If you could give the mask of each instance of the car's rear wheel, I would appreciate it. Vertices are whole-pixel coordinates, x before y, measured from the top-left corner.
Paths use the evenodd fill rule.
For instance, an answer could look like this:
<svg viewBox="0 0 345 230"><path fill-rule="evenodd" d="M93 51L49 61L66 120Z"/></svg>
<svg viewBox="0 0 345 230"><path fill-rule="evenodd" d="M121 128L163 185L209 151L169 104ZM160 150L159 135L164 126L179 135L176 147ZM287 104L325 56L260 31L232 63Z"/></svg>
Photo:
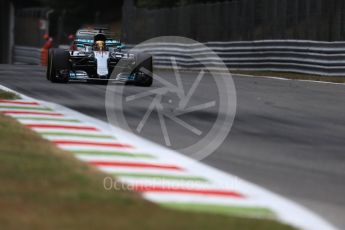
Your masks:
<svg viewBox="0 0 345 230"><path fill-rule="evenodd" d="M69 79L67 75L61 75L61 74L64 70L67 74L70 69L69 56L69 52L64 50L58 49L51 49L48 56L47 78L47 79L52 82L57 83L67 83Z"/></svg>
<svg viewBox="0 0 345 230"><path fill-rule="evenodd" d="M150 87L153 83L153 69L152 56L148 54L144 53L138 53L136 59L137 67L135 71L136 76L135 85L145 87Z"/></svg>
<svg viewBox="0 0 345 230"><path fill-rule="evenodd" d="M51 54L49 53L51 53L49 50L48 55L47 68L46 72L46 76L47 80L50 80L51 68Z"/></svg>

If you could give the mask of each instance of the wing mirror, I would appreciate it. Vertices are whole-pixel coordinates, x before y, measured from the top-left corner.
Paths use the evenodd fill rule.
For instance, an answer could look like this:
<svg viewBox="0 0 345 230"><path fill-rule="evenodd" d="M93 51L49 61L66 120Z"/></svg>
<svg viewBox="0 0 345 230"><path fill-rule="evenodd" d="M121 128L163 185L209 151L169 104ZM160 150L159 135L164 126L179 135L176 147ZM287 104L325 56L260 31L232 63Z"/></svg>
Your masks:
<svg viewBox="0 0 345 230"><path fill-rule="evenodd" d="M85 46L85 52L87 53L92 52L92 46L86 45Z"/></svg>

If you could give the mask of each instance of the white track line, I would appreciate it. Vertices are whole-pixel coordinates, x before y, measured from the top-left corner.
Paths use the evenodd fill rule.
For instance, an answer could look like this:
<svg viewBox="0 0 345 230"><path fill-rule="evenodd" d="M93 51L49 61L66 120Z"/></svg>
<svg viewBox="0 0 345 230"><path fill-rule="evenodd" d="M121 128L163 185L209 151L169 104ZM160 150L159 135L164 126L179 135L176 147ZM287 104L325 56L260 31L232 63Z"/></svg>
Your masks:
<svg viewBox="0 0 345 230"><path fill-rule="evenodd" d="M324 81L309 80L297 79L290 79L281 77L265 76L258 76L246 74L231 74L234 76L246 77L257 78L264 78L276 80L291 81L309 82L312 83L323 84L338 85L345 86L345 83L326 82Z"/></svg>

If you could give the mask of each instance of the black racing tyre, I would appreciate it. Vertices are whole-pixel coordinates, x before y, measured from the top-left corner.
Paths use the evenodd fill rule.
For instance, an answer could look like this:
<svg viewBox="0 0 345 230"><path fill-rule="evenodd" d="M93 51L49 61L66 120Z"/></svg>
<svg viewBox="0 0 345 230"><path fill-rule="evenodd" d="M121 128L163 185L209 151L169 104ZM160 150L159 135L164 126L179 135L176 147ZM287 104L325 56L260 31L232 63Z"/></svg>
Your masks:
<svg viewBox="0 0 345 230"><path fill-rule="evenodd" d="M137 86L149 87L152 85L153 81L153 70L152 57L150 54L144 53L138 53L136 56L136 60L137 66L135 72L137 76L134 84Z"/></svg>
<svg viewBox="0 0 345 230"><path fill-rule="evenodd" d="M48 52L48 58L47 65L46 76L47 80L50 80L51 68L51 59L50 61L51 57L50 59L51 53L50 55L51 51L50 49Z"/></svg>
<svg viewBox="0 0 345 230"><path fill-rule="evenodd" d="M65 50L59 49L51 49L49 52L48 58L47 77L51 82L58 83L67 83L69 79L67 78L69 77L64 77L62 78L58 76L58 72L62 70L70 70L69 56L69 52Z"/></svg>

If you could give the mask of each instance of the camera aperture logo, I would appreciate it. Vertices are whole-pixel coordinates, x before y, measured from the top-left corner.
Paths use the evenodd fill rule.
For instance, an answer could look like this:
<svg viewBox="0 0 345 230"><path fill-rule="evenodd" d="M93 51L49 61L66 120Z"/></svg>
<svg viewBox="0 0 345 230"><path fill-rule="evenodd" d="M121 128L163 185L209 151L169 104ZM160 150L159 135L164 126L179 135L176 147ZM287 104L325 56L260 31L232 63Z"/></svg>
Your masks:
<svg viewBox="0 0 345 230"><path fill-rule="evenodd" d="M212 50L206 46L191 39L181 37L170 36L151 39L132 48L129 53L147 52L153 56L155 68L152 72L146 68L140 67L142 73L153 76L154 82L151 87L140 87L110 82L107 87L106 96L106 110L108 119L111 124L120 127L158 143L178 151L197 160L203 159L214 152L226 138L231 129L236 111L236 92L232 77L221 58ZM119 69L124 65L118 63Z"/></svg>

